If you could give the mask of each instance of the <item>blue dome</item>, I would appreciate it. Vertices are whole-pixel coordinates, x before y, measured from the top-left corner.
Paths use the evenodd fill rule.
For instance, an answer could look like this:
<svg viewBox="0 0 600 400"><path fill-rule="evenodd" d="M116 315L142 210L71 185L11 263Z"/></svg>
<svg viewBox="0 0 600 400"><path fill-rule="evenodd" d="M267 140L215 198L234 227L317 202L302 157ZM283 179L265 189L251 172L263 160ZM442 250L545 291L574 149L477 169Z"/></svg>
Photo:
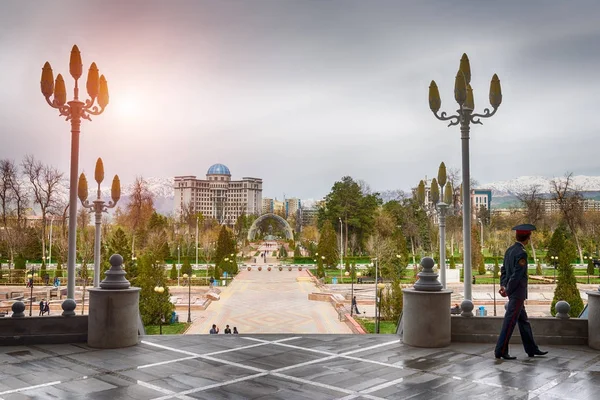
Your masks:
<svg viewBox="0 0 600 400"><path fill-rule="evenodd" d="M220 175L231 175L228 167L222 164L213 164L208 170L207 175L217 174Z"/></svg>

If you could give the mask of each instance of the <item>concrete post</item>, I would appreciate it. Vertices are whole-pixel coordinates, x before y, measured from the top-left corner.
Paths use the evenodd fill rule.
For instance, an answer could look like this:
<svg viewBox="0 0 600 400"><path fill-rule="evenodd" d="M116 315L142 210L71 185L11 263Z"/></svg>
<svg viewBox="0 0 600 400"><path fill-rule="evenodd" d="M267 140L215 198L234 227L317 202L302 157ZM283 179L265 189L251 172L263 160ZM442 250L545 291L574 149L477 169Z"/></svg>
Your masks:
<svg viewBox="0 0 600 400"><path fill-rule="evenodd" d="M437 279L438 275L433 272L434 260L428 256L420 260L423 271L418 274L419 279L415 284L414 289L403 289L404 302L403 309L403 342L411 346L431 348L444 347L450 345L451 339L451 316L450 311L452 290L444 290L441 284Z"/></svg>
<svg viewBox="0 0 600 400"><path fill-rule="evenodd" d="M117 254L110 256L111 269L106 272L106 278L100 284L100 288L89 289L88 346L96 348L121 348L136 345L138 341L139 296L140 288L130 287L130 283L125 278L125 273L122 269L123 257Z"/></svg>
<svg viewBox="0 0 600 400"><path fill-rule="evenodd" d="M600 288L599 291L590 291L586 292L588 296L588 344L591 348L596 350L600 350Z"/></svg>

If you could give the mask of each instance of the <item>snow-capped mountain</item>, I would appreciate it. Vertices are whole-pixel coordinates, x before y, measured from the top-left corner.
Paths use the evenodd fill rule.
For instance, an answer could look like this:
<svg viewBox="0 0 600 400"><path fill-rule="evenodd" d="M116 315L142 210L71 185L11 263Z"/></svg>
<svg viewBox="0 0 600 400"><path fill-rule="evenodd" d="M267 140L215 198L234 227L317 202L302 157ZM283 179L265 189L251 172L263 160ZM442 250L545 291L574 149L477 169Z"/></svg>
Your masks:
<svg viewBox="0 0 600 400"><path fill-rule="evenodd" d="M482 188L491 189L493 197L513 196L515 193L529 189L532 186L538 186L540 193L550 193L552 188L551 181L554 179L564 179L563 177L549 178L541 176L522 176L511 180L499 181L493 182L477 186ZM600 177L596 176L590 176L578 175L572 177L573 187L583 192L593 192L600 191Z"/></svg>
<svg viewBox="0 0 600 400"><path fill-rule="evenodd" d="M154 205L158 213L165 215L173 213L174 201L174 195L173 178L164 178L151 177L143 179L148 184L149 191L154 195ZM118 207L124 208L129 202L129 198L133 188L133 183L129 183L121 186L121 198L118 203ZM111 192L112 178L108 179L106 177L101 188L102 198L106 200L110 200ZM92 182L88 182L89 192L89 200L95 198L96 183Z"/></svg>

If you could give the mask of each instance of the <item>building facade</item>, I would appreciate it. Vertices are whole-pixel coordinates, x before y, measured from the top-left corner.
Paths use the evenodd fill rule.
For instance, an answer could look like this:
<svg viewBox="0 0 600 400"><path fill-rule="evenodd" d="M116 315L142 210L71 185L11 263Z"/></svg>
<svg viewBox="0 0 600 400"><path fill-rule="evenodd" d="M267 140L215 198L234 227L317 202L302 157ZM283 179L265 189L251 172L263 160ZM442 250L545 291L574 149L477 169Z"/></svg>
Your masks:
<svg viewBox="0 0 600 400"><path fill-rule="evenodd" d="M240 180L231 180L231 174L229 168L222 164L214 164L207 170L206 179L198 179L193 175L175 176L174 181L175 197L174 201L175 205L174 210L176 215L180 216L183 210L190 208L194 213L200 212L206 217L215 218L220 224L233 225L242 213L260 215L263 207L262 190L262 178L244 177Z"/></svg>

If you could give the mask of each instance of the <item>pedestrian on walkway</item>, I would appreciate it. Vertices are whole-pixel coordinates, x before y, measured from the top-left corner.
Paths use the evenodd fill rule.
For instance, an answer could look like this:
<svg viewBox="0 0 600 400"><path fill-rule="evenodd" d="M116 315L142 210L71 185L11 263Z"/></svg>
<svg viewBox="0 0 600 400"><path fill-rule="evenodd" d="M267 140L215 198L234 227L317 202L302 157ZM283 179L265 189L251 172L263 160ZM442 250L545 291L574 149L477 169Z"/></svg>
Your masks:
<svg viewBox="0 0 600 400"><path fill-rule="evenodd" d="M232 332L230 328L229 329L229 325L226 325L226 327L224 331L224 334L232 334Z"/></svg>
<svg viewBox="0 0 600 400"><path fill-rule="evenodd" d="M357 302L356 297L355 295L352 299L352 303L351 307L357 315L361 313L360 312L357 307Z"/></svg>
<svg viewBox="0 0 600 400"><path fill-rule="evenodd" d="M219 328L215 325L217 324L213 324L212 327L212 329L208 332L211 334L218 334L219 332Z"/></svg>
<svg viewBox="0 0 600 400"><path fill-rule="evenodd" d="M49 316L50 314L50 309L48 301L46 300L44 303L44 312L48 314ZM42 314L43 316L43 313Z"/></svg>
<svg viewBox="0 0 600 400"><path fill-rule="evenodd" d="M44 302L44 300L42 299L39 304L39 316L43 316L45 311Z"/></svg>
<svg viewBox="0 0 600 400"><path fill-rule="evenodd" d="M495 348L495 357L499 359L512 360L517 358L509 355L508 345L517 322L524 348L529 357L547 354L547 351L541 351L535 343L530 323L523 303L527 298L528 272L527 274L528 262L525 246L529 243L532 231L536 230L536 226L529 224L522 224L512 228L516 233L516 241L505 253L503 265L501 269L500 288L499 292L501 296L509 298L501 332Z"/></svg>
<svg viewBox="0 0 600 400"><path fill-rule="evenodd" d="M233 330L233 334L238 334L238 332L237 327L234 327Z"/></svg>

